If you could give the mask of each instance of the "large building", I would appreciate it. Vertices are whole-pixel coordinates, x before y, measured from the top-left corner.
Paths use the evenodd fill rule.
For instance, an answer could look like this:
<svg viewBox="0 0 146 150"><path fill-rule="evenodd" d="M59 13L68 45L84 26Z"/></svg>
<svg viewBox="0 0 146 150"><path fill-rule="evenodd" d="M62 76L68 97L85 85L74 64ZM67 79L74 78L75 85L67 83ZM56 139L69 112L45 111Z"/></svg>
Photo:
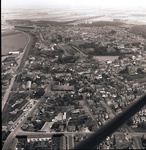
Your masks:
<svg viewBox="0 0 146 150"><path fill-rule="evenodd" d="M52 150L57 150L55 149L61 150L65 150L69 149L68 146L69 148L68 144L69 140L68 142L68 137L63 134L59 134L55 135L55 133L52 137Z"/></svg>
<svg viewBox="0 0 146 150"><path fill-rule="evenodd" d="M31 81L27 81L26 89L28 90L31 89Z"/></svg>
<svg viewBox="0 0 146 150"><path fill-rule="evenodd" d="M67 147L68 141L66 136L61 136L60 139L60 150L69 149Z"/></svg>
<svg viewBox="0 0 146 150"><path fill-rule="evenodd" d="M62 85L53 85L52 88L53 91L74 91L74 86Z"/></svg>

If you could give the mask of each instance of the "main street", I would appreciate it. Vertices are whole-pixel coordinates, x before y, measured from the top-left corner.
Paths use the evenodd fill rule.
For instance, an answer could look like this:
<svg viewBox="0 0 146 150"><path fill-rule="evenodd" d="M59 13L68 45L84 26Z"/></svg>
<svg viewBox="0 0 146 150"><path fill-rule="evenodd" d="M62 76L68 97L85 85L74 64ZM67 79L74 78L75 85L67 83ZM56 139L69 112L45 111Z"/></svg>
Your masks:
<svg viewBox="0 0 146 150"><path fill-rule="evenodd" d="M82 94L83 96L84 106L86 106L90 115L95 122L97 127L98 129L99 127L96 117L92 114L94 113L92 112L86 99L86 94Z"/></svg>
<svg viewBox="0 0 146 150"><path fill-rule="evenodd" d="M17 134L18 135L25 135L29 137L29 138L33 137L31 138L35 137L39 137L37 138L41 137L39 138L43 137L41 138L45 137L55 134L60 134L75 135L73 136L78 135L83 135L90 134L88 135L96 133L94 132L32 132L24 131L19 128ZM126 133L120 132L115 132L112 134L125 134L125 136L129 137L138 136L143 137L141 136L146 135L146 133L138 132L132 133L128 133L128 136Z"/></svg>
<svg viewBox="0 0 146 150"><path fill-rule="evenodd" d="M31 132L23 131L19 128L17 131L17 134L15 134L15 136L17 135L22 136L20 135L26 135L28 139L29 137L31 139L36 138L46 138L50 137L54 134L63 134L67 136L72 137L72 145L74 145L74 141L73 140L74 136L80 136L87 135L89 136L95 133L96 132L49 132L51 133L45 132ZM137 137L142 137L144 134L145 133L140 133L141 132L137 133L130 133L127 135L126 136L130 138L134 137L134 140L138 138L139 139L141 139ZM11 148L15 149L14 148L17 142L17 140L14 136L13 138L15 138L13 144L12 146L11 144ZM139 142L141 143L136 142L135 145L136 143L135 147L141 147L142 149L142 145L140 140ZM114 132L116 133L112 133L115 134L124 134L120 132ZM146 132L145 134L146 135Z"/></svg>
<svg viewBox="0 0 146 150"><path fill-rule="evenodd" d="M24 124L27 119L35 110L40 104L45 98L46 100L45 95L48 91L48 89L46 86L45 91L44 97L43 95L39 101L38 99L38 102L27 112L22 115L21 118L20 117L16 128L14 128L14 129L7 138L4 144L3 149L4 150L10 149L10 146L13 147L11 146L16 144L11 144L12 140L16 138L14 137L21 131L22 133L22 130L20 129L23 124ZM16 143L16 140L13 142Z"/></svg>
<svg viewBox="0 0 146 150"><path fill-rule="evenodd" d="M39 100L38 101L31 110L27 112L27 113L22 115L20 120L23 119L21 120L23 121L19 121L19 123L15 129L14 127L14 129L7 138L4 144L3 149L4 150L6 150L10 148L11 142L19 132L21 127L25 122L29 116L33 113L38 106L44 99L45 97L44 96Z"/></svg>

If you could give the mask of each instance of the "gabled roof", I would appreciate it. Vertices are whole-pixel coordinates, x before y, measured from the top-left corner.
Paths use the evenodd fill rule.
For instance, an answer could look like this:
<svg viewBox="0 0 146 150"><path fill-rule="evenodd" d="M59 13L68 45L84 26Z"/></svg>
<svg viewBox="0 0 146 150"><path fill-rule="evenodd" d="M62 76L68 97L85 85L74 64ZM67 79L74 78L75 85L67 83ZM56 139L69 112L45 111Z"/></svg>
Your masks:
<svg viewBox="0 0 146 150"><path fill-rule="evenodd" d="M15 123L13 121L9 121L8 125L13 125Z"/></svg>

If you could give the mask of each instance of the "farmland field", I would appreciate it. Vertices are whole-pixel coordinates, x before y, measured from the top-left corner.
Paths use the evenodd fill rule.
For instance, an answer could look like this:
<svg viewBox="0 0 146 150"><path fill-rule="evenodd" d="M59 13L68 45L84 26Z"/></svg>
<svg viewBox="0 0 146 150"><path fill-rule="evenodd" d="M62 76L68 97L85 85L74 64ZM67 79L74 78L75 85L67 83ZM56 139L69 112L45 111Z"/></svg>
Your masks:
<svg viewBox="0 0 146 150"><path fill-rule="evenodd" d="M28 39L28 38L24 33L20 32L14 32L13 30L11 31L10 31L2 33L2 48L1 53L2 55L6 55L11 51L18 51L23 48L24 48L27 43Z"/></svg>

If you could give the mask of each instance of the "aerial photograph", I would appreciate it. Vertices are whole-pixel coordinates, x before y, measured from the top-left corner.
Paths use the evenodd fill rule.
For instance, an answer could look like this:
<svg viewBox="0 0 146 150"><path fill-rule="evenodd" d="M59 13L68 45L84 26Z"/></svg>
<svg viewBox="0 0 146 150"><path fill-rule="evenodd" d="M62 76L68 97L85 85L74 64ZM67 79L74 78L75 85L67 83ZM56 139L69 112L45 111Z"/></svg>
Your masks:
<svg viewBox="0 0 146 150"><path fill-rule="evenodd" d="M53 150L94 149L98 150L107 149L146 149L146 0L72 0L2 0L1 3L1 123L2 150Z"/></svg>

